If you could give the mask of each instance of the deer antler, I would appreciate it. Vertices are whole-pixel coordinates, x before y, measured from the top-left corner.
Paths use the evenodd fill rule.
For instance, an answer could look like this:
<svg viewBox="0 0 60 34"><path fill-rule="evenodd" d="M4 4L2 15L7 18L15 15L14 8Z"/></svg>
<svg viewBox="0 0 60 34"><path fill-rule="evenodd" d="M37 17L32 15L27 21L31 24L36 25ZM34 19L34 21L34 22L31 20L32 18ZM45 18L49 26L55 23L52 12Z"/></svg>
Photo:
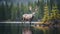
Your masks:
<svg viewBox="0 0 60 34"><path fill-rule="evenodd" d="M38 9L37 5L35 8L35 11L39 10Z"/></svg>
<svg viewBox="0 0 60 34"><path fill-rule="evenodd" d="M32 7L30 5L29 9L32 10Z"/></svg>
<svg viewBox="0 0 60 34"><path fill-rule="evenodd" d="M37 5L36 7L32 9L31 5L30 8L29 6L30 11L37 11L38 9Z"/></svg>

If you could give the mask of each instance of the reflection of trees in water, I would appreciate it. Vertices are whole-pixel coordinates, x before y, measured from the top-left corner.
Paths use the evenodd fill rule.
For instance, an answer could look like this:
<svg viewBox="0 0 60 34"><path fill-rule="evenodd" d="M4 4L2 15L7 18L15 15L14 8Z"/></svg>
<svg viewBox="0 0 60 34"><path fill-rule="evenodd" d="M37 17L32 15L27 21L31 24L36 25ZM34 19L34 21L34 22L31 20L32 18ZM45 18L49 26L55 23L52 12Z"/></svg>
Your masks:
<svg viewBox="0 0 60 34"><path fill-rule="evenodd" d="M9 24L11 23L7 24L1 24L0 22L0 33L3 34L22 34L22 31L24 31L24 29L22 25L21 27L20 25L22 24L16 24L18 23L14 24ZM60 27L54 27L53 26L49 27L45 27L47 26L43 27L39 27L37 28L31 27L32 34L56 34L60 34ZM30 32L30 29L25 28L27 29L25 29L27 32L29 30ZM53 28L51 28L51 27L53 27ZM38 30L38 28L39 28L39 29ZM56 32L57 32L58 33L56 33Z"/></svg>

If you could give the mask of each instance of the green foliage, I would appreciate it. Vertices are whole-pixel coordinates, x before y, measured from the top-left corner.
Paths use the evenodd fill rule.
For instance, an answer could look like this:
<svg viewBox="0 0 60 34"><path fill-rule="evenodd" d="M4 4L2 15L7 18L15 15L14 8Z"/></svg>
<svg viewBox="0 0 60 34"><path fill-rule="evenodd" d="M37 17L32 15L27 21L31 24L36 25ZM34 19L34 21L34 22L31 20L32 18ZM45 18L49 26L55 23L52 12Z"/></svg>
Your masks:
<svg viewBox="0 0 60 34"><path fill-rule="evenodd" d="M35 16L33 20L36 20L36 21L39 19L41 20L42 19L42 21L46 21L54 18L54 19L56 18L56 19L59 19L60 16L60 14L59 14L58 6L57 6L57 3L55 3L55 1L52 0L50 1L50 0L47 0L47 2L45 2L44 0L38 0L38 2L35 1L34 3L33 2L28 2L28 5L24 5L22 2L20 5L19 2L17 4L14 4L14 2L10 2L10 5L9 5L9 0L7 1L7 0L5 1L5 3L3 1L2 4L0 5L0 14L1 16L0 16L0 19L6 19L6 20L20 20L21 21L22 19L22 15L26 13L32 13L33 11L31 11L29 10L29 6L32 6L32 9L34 9L36 6L38 6L38 10L37 13L35 14ZM47 7L46 4L47 4ZM58 15L59 15L59 16ZM58 17L58 18L57 18Z"/></svg>
<svg viewBox="0 0 60 34"><path fill-rule="evenodd" d="M58 14L58 10L56 4L55 7L54 5L52 9L52 13L51 17L54 17L51 19L56 19Z"/></svg>
<svg viewBox="0 0 60 34"><path fill-rule="evenodd" d="M47 4L46 4L44 8L44 16L42 20L43 22L49 20L49 12Z"/></svg>

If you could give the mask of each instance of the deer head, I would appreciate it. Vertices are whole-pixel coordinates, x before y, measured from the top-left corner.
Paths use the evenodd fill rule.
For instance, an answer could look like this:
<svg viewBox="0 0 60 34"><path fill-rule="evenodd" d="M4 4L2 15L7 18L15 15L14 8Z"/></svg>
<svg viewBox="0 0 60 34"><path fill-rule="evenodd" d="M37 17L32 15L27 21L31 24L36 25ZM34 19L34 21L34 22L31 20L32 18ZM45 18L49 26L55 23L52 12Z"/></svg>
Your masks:
<svg viewBox="0 0 60 34"><path fill-rule="evenodd" d="M32 9L31 5L30 7L29 5L29 10L33 12L36 12L38 9L37 5L36 7Z"/></svg>
<svg viewBox="0 0 60 34"><path fill-rule="evenodd" d="M36 11L37 13L38 8L36 5L32 10L32 7L30 5L29 9L32 13L32 15L35 15Z"/></svg>
<svg viewBox="0 0 60 34"><path fill-rule="evenodd" d="M32 14L33 14L37 13L38 9L38 7L36 6L33 11Z"/></svg>

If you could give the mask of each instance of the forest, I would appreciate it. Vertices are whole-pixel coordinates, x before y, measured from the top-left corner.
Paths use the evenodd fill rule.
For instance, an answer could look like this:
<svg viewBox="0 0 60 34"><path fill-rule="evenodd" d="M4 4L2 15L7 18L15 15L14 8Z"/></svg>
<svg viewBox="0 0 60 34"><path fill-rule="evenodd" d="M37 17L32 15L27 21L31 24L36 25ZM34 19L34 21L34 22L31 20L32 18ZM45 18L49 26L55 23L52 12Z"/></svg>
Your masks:
<svg viewBox="0 0 60 34"><path fill-rule="evenodd" d="M22 21L22 15L26 13L31 13L29 9L29 6L32 6L34 9L36 5L39 7L37 13L36 12L34 19L33 17L33 21L38 21L38 20L42 21L51 20L55 19L58 20L60 19L60 6L59 2L60 0L40 0L32 2L27 2L29 3L25 4L22 2L21 3L17 2L16 3L10 0L1 0L0 3L0 21Z"/></svg>

